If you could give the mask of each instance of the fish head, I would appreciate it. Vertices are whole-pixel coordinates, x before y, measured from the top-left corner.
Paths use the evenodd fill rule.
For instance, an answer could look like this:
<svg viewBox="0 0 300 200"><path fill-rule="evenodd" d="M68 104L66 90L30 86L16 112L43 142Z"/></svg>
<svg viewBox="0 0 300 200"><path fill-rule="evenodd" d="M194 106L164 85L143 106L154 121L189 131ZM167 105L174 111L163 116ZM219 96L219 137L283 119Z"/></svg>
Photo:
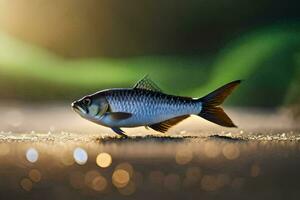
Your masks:
<svg viewBox="0 0 300 200"><path fill-rule="evenodd" d="M103 96L98 96L88 95L78 100L73 102L71 105L73 110L77 113L84 118L92 120L101 117L108 109L109 105L105 97Z"/></svg>

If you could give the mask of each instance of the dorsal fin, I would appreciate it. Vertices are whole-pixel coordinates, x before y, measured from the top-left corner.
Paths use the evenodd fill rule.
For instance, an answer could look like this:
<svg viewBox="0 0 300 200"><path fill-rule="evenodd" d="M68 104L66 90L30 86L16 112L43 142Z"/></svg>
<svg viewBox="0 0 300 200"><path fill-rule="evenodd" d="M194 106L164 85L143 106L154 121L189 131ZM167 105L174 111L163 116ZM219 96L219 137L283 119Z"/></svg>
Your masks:
<svg viewBox="0 0 300 200"><path fill-rule="evenodd" d="M145 76L135 84L133 88L136 89L136 88L139 89L144 89L153 91L162 92L162 90L150 79L148 75Z"/></svg>
<svg viewBox="0 0 300 200"><path fill-rule="evenodd" d="M173 126L177 124L183 120L189 117L191 115L184 115L182 116L176 117L159 123L150 125L149 127L159 132L165 133L166 132Z"/></svg>

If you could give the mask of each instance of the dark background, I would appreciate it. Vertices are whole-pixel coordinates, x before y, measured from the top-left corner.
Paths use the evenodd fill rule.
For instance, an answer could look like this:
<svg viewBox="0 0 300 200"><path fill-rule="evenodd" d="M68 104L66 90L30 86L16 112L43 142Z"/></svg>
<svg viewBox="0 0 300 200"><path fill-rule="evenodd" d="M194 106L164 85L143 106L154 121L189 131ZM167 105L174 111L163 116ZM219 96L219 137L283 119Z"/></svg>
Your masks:
<svg viewBox="0 0 300 200"><path fill-rule="evenodd" d="M19 0L12 1L2 0L1 26L4 31L24 40L44 47L66 57L85 57L100 56L119 57L161 54L214 54L228 42L249 31L275 24L282 24L299 21L299 1L259 0L250 1L242 0L193 0L181 1L177 0L167 1L134 0L130 1L104 0L91 0L87 1L79 0L74 1L66 0L54 0L30 1L26 2Z"/></svg>
<svg viewBox="0 0 300 200"><path fill-rule="evenodd" d="M262 0L258 1L218 0L159 1L137 0L132 1L92 0L86 1L80 0L72 1L68 0L16 1L1 0L0 5L0 85L2 100L31 101L70 101L85 94L109 87L129 87L147 73L167 92L180 95L201 96L221 85L236 79L244 79L244 83L228 103L232 105L275 108L284 107L290 108L297 113L299 103L300 51L300 5L298 1L278 1Z"/></svg>

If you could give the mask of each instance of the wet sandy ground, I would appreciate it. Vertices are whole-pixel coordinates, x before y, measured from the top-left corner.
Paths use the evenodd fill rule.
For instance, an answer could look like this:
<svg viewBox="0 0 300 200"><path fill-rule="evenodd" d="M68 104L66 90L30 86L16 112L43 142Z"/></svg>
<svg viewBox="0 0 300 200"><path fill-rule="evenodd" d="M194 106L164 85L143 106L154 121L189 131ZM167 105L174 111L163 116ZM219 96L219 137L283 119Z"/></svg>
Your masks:
<svg viewBox="0 0 300 200"><path fill-rule="evenodd" d="M153 131L142 128L132 129L124 129L132 137L128 139L121 139L117 137L109 130L81 119L66 106L28 106L14 104L0 107L2 118L0 122L0 190L0 199L116 199L120 198L131 199L277 199L298 199L300 192L300 142L299 124L291 119L287 113L282 111L272 112L252 110L230 109L228 113L240 128L236 129L225 129L195 117L190 118L174 128L166 135L158 134Z"/></svg>

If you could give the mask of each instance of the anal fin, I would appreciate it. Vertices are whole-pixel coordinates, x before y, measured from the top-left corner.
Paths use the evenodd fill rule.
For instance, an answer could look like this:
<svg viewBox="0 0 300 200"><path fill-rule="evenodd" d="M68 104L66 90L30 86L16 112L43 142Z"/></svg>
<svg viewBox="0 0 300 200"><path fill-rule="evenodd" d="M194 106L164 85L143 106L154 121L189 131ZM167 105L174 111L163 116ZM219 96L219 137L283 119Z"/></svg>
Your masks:
<svg viewBox="0 0 300 200"><path fill-rule="evenodd" d="M184 115L182 116L176 117L159 123L150 125L149 127L152 128L152 129L157 131L163 133L167 132L169 128L170 129L173 125L174 126L185 119L189 117L191 115Z"/></svg>

